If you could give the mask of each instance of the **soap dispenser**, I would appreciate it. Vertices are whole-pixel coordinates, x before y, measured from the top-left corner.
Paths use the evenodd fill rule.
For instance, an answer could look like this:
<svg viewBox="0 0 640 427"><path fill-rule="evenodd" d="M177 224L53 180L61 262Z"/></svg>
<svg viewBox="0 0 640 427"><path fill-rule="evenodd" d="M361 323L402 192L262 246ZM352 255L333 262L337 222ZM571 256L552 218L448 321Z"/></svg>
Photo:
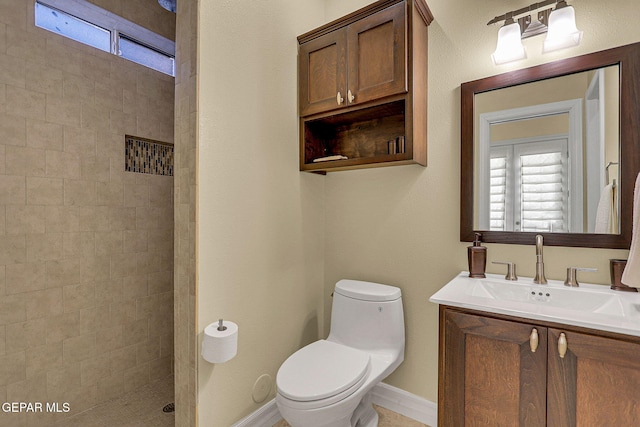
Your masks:
<svg viewBox="0 0 640 427"><path fill-rule="evenodd" d="M481 245L481 239L482 237L480 233L475 233L475 239L472 246L468 246L468 257L469 277L474 278L485 278L486 258L487 248Z"/></svg>

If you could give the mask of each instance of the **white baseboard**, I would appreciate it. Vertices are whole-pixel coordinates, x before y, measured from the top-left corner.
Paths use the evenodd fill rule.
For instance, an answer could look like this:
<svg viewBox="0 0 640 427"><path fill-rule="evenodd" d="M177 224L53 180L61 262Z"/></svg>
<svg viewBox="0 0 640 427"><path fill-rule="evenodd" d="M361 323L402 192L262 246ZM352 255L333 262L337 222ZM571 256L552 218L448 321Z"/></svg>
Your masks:
<svg viewBox="0 0 640 427"><path fill-rule="evenodd" d="M278 411L275 399L273 399L246 417L231 426L232 427L271 427L283 418Z"/></svg>
<svg viewBox="0 0 640 427"><path fill-rule="evenodd" d="M390 410L404 416L433 427L437 426L437 405L433 402L395 387L382 383L380 383L372 389L372 402L377 405ZM231 426L232 427L271 427L276 423L282 419L274 398L256 411Z"/></svg>
<svg viewBox="0 0 640 427"><path fill-rule="evenodd" d="M432 427L437 427L437 404L433 402L398 388L382 383L380 383L372 389L372 402L377 405Z"/></svg>

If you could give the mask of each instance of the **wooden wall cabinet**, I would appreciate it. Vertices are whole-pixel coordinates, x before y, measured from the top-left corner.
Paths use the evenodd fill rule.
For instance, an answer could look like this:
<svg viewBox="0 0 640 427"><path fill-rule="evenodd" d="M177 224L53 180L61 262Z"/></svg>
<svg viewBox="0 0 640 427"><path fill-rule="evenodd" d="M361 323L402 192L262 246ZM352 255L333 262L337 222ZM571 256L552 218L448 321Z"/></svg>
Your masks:
<svg viewBox="0 0 640 427"><path fill-rule="evenodd" d="M427 60L427 28L433 18L424 0L381 0L342 18L298 37L300 43L298 56L300 133L300 170L320 172L397 164L419 163L426 166ZM315 159L335 155L347 156L346 160L314 163ZM396 150L390 150L388 141L397 141Z"/></svg>
<svg viewBox="0 0 640 427"><path fill-rule="evenodd" d="M640 338L570 326L560 325L449 307L440 306L440 341L438 427L485 426L529 426L533 427L606 426L636 426L640 418L640 404L636 395L640 387Z"/></svg>

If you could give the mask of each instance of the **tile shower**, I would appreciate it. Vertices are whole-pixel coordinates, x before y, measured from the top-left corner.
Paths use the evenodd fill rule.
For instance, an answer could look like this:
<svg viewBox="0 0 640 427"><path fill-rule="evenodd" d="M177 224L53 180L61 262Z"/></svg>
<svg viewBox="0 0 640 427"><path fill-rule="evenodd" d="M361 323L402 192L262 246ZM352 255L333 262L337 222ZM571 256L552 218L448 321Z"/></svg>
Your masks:
<svg viewBox="0 0 640 427"><path fill-rule="evenodd" d="M125 134L169 143L173 143L174 79L113 56L61 38L33 26L33 2L24 0L0 3L0 402L68 402L70 412L20 414L0 412L0 426L39 426L60 420L173 373L173 176L125 171Z"/></svg>

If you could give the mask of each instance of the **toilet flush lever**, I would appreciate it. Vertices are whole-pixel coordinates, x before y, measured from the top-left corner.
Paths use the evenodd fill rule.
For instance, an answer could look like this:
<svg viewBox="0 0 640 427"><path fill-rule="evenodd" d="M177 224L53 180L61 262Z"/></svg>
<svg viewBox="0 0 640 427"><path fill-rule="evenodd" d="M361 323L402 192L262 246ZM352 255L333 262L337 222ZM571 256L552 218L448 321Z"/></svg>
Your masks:
<svg viewBox="0 0 640 427"><path fill-rule="evenodd" d="M224 331L228 328L227 327L223 325L223 319L221 318L220 320L219 318L217 330L220 331Z"/></svg>

